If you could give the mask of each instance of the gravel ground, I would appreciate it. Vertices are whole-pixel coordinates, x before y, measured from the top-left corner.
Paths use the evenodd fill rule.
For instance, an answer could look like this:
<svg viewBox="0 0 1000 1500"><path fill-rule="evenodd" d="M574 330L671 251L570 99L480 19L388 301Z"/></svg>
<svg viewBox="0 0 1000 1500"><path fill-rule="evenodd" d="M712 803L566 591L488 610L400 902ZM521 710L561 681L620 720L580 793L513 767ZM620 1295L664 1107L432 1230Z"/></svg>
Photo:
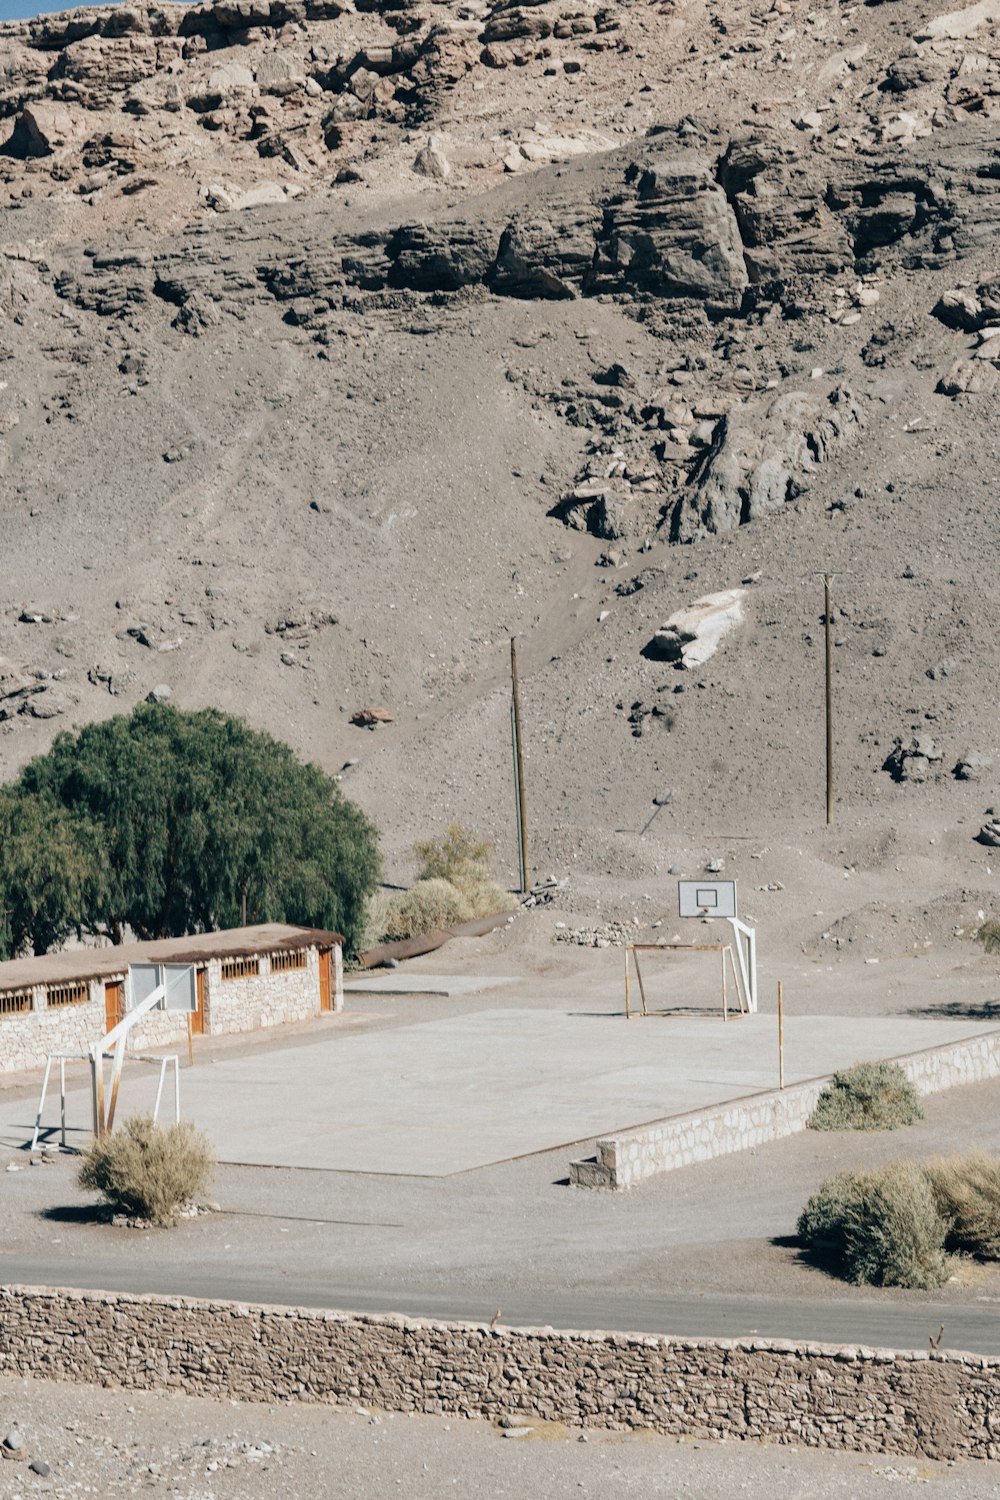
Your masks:
<svg viewBox="0 0 1000 1500"><path fill-rule="evenodd" d="M194 1500L322 1500L340 1495L355 1500L384 1500L398 1493L410 1500L438 1500L452 1493L555 1500L590 1494L608 1500L618 1497L713 1497L734 1494L770 1500L864 1494L871 1500L898 1496L901 1485L919 1484L949 1500L1000 1495L1000 1464L943 1464L903 1457L871 1457L783 1447L602 1434L539 1424L510 1442L499 1429L480 1422L301 1406L252 1405L0 1378L0 1427L18 1421L30 1453L51 1465L51 1475L40 1478L24 1463L4 1463L0 1472L0 1500L46 1494L54 1498L153 1491Z"/></svg>

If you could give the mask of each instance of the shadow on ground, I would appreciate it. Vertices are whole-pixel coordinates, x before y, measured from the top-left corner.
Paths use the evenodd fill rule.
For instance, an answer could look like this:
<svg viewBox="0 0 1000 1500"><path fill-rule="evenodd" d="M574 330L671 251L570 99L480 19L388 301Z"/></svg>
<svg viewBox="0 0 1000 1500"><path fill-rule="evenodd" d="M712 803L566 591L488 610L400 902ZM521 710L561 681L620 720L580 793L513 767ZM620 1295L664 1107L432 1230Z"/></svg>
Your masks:
<svg viewBox="0 0 1000 1500"><path fill-rule="evenodd" d="M116 1210L108 1204L74 1204L72 1205L57 1205L40 1210L39 1217L48 1222L69 1225L106 1225L112 1223Z"/></svg>
<svg viewBox="0 0 1000 1500"><path fill-rule="evenodd" d="M957 1001L925 1007L912 1008L902 1013L910 1016L937 1019L960 1019L989 1022L1000 1021L1000 1000L977 1003Z"/></svg>

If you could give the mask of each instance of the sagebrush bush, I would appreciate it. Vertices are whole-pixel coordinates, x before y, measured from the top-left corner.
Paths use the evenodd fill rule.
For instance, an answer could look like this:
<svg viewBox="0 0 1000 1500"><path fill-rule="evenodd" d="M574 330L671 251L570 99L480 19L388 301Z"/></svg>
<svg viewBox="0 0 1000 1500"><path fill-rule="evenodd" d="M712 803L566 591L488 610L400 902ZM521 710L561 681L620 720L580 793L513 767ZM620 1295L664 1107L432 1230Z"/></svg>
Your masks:
<svg viewBox="0 0 1000 1500"><path fill-rule="evenodd" d="M491 878L488 862L494 847L461 824L452 824L440 839L418 842L413 848L422 865L417 882L409 891L393 893L378 890L368 901L362 949L383 942L420 936L439 928L449 928L471 920L511 910L515 900Z"/></svg>
<svg viewBox="0 0 1000 1500"><path fill-rule="evenodd" d="M944 1248L948 1222L939 1212L926 1174L918 1163L899 1161L864 1176L858 1197L847 1206L844 1261L846 1278L856 1284L927 1289L941 1286L949 1277Z"/></svg>
<svg viewBox="0 0 1000 1500"><path fill-rule="evenodd" d="M421 935L439 928L448 928L470 919L470 907L464 896L451 882L439 877L419 881L408 891L398 893L391 898L386 907L384 939L398 940Z"/></svg>
<svg viewBox="0 0 1000 1500"><path fill-rule="evenodd" d="M831 1083L824 1088L808 1121L809 1128L820 1130L888 1130L915 1123L923 1118L923 1111L914 1087L898 1064L886 1062L862 1062L834 1074Z"/></svg>
<svg viewBox="0 0 1000 1500"><path fill-rule="evenodd" d="M126 1120L118 1130L95 1141L84 1157L78 1178L82 1188L99 1192L119 1212L164 1226L175 1222L179 1212L207 1189L212 1177L214 1156L209 1140L188 1122L162 1128L147 1117L134 1117Z"/></svg>
<svg viewBox="0 0 1000 1500"><path fill-rule="evenodd" d="M950 1222L945 1244L949 1249L992 1259L1000 1259L1000 1159L982 1153L933 1159L923 1165L939 1212Z"/></svg>
<svg viewBox="0 0 1000 1500"><path fill-rule="evenodd" d="M982 944L986 953L994 955L1000 952L1000 922L995 919L988 919L980 925L975 934L976 939Z"/></svg>
<svg viewBox="0 0 1000 1500"><path fill-rule="evenodd" d="M451 824L441 838L415 843L414 850L416 857L423 863L417 880L443 878L457 885L464 876L489 876L489 863L494 852L494 844L489 840L482 840L471 830L461 823Z"/></svg>
<svg viewBox="0 0 1000 1500"><path fill-rule="evenodd" d="M864 1180L863 1174L856 1171L845 1171L824 1181L818 1191L810 1197L798 1220L797 1234L802 1245L832 1270L842 1273L845 1267L847 1213L861 1198Z"/></svg>
<svg viewBox="0 0 1000 1500"><path fill-rule="evenodd" d="M452 882L462 895L469 910L469 919L486 917L511 910L516 900L487 875L475 873L466 873L455 878Z"/></svg>
<svg viewBox="0 0 1000 1500"><path fill-rule="evenodd" d="M919 1163L899 1161L868 1173L846 1172L827 1180L809 1201L798 1220L798 1234L803 1246L831 1269L855 1284L926 1289L941 1286L949 1276L944 1247L950 1221L940 1212L927 1173Z"/></svg>

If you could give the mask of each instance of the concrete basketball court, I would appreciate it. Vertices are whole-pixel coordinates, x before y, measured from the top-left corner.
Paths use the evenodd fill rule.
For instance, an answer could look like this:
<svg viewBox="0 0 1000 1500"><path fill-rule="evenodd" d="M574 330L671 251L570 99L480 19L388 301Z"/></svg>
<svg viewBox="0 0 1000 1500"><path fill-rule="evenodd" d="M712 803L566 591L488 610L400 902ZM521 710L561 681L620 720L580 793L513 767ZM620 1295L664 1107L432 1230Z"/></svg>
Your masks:
<svg viewBox="0 0 1000 1500"><path fill-rule="evenodd" d="M374 1030L340 1031L299 1046L268 1048L265 1041L250 1054L205 1061L181 1072L181 1115L208 1133L222 1162L413 1176L442 1176L582 1142L633 1126L776 1087L777 1081L776 1019L768 1013L724 1022L721 1017L670 1015L631 1020L605 1010L495 1008ZM984 1033L982 1023L886 1017L801 1016L785 1026L785 1083L821 1076L856 1061L894 1057ZM150 1110L155 1087L154 1069L126 1064L118 1117ZM23 1147L34 1121L35 1101L21 1099L0 1103L0 1146ZM68 1101L69 1142L86 1144L90 1096L77 1085ZM58 1091L46 1105L45 1124L58 1120ZM160 1119L170 1118L168 1100Z"/></svg>

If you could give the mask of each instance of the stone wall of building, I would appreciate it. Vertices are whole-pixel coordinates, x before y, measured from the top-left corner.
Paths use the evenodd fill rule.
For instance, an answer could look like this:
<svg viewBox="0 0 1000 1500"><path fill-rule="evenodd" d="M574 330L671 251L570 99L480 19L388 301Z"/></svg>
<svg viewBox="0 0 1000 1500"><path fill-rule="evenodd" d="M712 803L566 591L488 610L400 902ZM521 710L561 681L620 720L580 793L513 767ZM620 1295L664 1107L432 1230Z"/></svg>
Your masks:
<svg viewBox="0 0 1000 1500"><path fill-rule="evenodd" d="M248 1031L308 1019L320 1010L319 961L317 949L308 949L305 968L273 972L268 954L259 955L259 974L250 977L226 980L222 977L223 963L215 958L208 963L206 981L206 1032L213 1034Z"/></svg>
<svg viewBox="0 0 1000 1500"><path fill-rule="evenodd" d="M714 1157L755 1147L805 1129L821 1089L831 1081L828 1076L783 1089L759 1093L598 1140L595 1157L570 1163L571 1180L576 1186L618 1189L628 1188L651 1176ZM1000 1076L1000 1030L907 1055L897 1060L919 1093L926 1094L968 1082L983 1081Z"/></svg>
<svg viewBox="0 0 1000 1500"><path fill-rule="evenodd" d="M210 1034L242 1032L308 1019L320 1012L319 952L308 948L303 969L273 969L270 954L258 955L259 974L229 981L222 977L223 959L212 959L205 966L205 1033ZM86 1049L103 1035L106 1022L105 979L88 981L90 999L86 1003L56 1008L46 1006L46 986L33 988L33 1010L23 1014L0 1015L0 1073L42 1068L49 1052ZM129 1033L129 1050L147 1052L187 1045L187 1018L183 1012L152 1010ZM342 953L338 945L331 954L331 995L334 1011L343 1007Z"/></svg>
<svg viewBox="0 0 1000 1500"><path fill-rule="evenodd" d="M186 1299L0 1286L0 1373L262 1402L297 1400L366 1406L401 1412L445 1413L492 1420L515 1414L590 1428L635 1429L719 1439L748 1439L939 1459L1000 1458L1000 1359L943 1352L899 1352L758 1340L699 1340L628 1334L523 1330Z"/></svg>
<svg viewBox="0 0 1000 1500"><path fill-rule="evenodd" d="M84 1049L104 1031L105 1018L103 982L91 980L88 984L88 998L85 1002L64 1006L48 1006L46 986L33 987L33 1010L24 1014L0 1014L0 1072L10 1072L43 1068L48 1054L59 1051L79 1051Z"/></svg>

